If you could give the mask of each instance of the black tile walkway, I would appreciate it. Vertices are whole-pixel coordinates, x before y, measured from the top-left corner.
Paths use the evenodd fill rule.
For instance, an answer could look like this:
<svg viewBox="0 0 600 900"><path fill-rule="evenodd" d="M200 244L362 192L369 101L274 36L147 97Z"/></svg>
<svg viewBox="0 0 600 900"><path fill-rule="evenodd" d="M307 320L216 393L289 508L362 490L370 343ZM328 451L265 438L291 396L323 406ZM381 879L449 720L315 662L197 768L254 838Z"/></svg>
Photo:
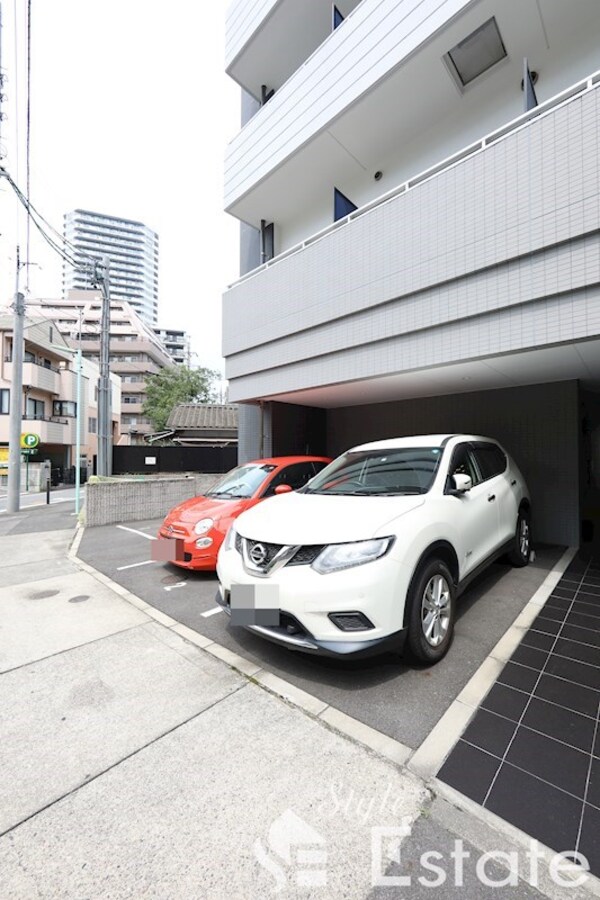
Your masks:
<svg viewBox="0 0 600 900"><path fill-rule="evenodd" d="M592 873L600 877L600 619L600 558L587 559L580 555L573 560L439 772L438 778L556 851L581 851L588 859Z"/></svg>

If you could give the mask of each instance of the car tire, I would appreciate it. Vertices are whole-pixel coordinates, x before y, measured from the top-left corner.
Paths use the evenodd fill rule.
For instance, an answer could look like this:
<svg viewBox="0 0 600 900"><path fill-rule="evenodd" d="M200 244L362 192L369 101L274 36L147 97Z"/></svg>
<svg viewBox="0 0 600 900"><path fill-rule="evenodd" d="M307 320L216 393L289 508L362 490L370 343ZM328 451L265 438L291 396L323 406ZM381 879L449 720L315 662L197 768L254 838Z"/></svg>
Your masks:
<svg viewBox="0 0 600 900"><path fill-rule="evenodd" d="M512 549L508 552L508 561L515 567L524 567L529 563L531 550L531 521L529 512L525 509L521 509L519 512Z"/></svg>
<svg viewBox="0 0 600 900"><path fill-rule="evenodd" d="M419 662L431 664L437 662L446 654L452 641L456 612L456 588L451 574L447 566L441 560L433 559L427 562L418 570L413 578L408 595L409 609L407 647L410 655Z"/></svg>

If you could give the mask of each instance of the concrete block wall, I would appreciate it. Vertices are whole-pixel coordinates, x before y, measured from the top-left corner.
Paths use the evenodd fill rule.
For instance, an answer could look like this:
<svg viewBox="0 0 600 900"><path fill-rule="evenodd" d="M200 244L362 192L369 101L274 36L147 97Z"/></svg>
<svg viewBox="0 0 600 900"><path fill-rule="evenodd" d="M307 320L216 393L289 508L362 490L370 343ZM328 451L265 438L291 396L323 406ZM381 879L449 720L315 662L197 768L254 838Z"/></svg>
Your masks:
<svg viewBox="0 0 600 900"><path fill-rule="evenodd" d="M190 477L108 481L85 484L85 525L90 527L129 521L130 522L162 517L174 506L192 497L201 495L220 479L221 475L194 474Z"/></svg>

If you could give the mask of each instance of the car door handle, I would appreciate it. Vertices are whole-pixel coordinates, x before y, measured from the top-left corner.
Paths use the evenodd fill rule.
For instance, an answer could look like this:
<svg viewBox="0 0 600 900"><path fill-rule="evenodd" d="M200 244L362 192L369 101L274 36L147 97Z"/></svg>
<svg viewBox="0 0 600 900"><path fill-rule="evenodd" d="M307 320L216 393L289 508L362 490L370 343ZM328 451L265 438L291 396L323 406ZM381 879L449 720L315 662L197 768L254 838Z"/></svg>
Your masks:
<svg viewBox="0 0 600 900"><path fill-rule="evenodd" d="M488 495L488 502L492 502L495 501L496 497L494 494L490 494L492 495Z"/></svg>

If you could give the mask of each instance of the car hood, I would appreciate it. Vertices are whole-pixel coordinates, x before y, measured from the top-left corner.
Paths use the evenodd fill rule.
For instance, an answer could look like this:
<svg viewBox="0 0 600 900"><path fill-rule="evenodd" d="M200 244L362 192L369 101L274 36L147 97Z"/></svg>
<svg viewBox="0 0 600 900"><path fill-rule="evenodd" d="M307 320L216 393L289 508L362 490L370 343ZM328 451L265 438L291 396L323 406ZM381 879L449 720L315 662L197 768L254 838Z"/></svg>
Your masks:
<svg viewBox="0 0 600 900"><path fill-rule="evenodd" d="M217 520L225 517L230 518L236 516L246 508L248 501L240 499L219 500L214 498L200 497L194 497L180 504L171 510L164 520L166 524L173 524L177 523L193 527L200 519L209 517Z"/></svg>
<svg viewBox="0 0 600 900"><path fill-rule="evenodd" d="M399 517L423 505L424 495L414 495L391 497L363 497L290 493L274 497L245 512L236 520L235 529L244 537L271 543L295 545L340 543L366 539L387 534L386 527Z"/></svg>

